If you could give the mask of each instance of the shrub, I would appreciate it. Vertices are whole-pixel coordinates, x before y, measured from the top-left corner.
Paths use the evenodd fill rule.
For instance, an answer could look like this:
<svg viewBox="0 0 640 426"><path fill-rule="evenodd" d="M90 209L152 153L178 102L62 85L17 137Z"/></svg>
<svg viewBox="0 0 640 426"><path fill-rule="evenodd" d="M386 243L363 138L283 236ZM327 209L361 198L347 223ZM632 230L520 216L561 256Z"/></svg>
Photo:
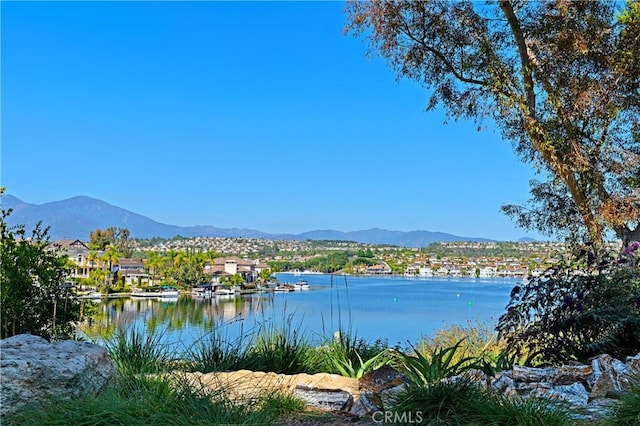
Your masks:
<svg viewBox="0 0 640 426"><path fill-rule="evenodd" d="M396 358L395 365L415 384L420 385L424 385L458 375L467 370L476 366L472 358L459 358L454 362L455 356L463 340L460 340L452 347L434 349L430 355L425 355L421 351L414 349L414 354L409 354L395 350Z"/></svg>
<svg viewBox="0 0 640 426"><path fill-rule="evenodd" d="M26 333L41 336L47 339L61 339L70 337L75 333L74 324L80 318L80 304L76 298L71 297L70 289L62 285L68 273L66 265L67 257L60 255L57 251L48 249L48 228L42 228L39 222L29 236L23 225L9 227L5 220L11 214L10 210L0 210L0 316L1 320L0 335L2 339L18 334ZM0 187L0 196L4 192Z"/></svg>
<svg viewBox="0 0 640 426"><path fill-rule="evenodd" d="M539 354L541 360L552 363L564 363L570 360L586 361L590 357L603 353L622 359L628 355L634 355L640 351L640 272L631 251L615 261L611 255L584 250L572 259L562 261L557 265L546 270L541 276L529 278L523 285L514 287L506 312L499 320L497 327L500 336L506 340L509 350L521 353Z"/></svg>
<svg viewBox="0 0 640 426"><path fill-rule="evenodd" d="M465 327L454 323L447 328L440 329L436 331L433 337L422 336L417 346L422 353L431 353L440 348L454 346L459 342L459 346L454 355L453 361L468 357L476 358L489 357L496 358L505 350L505 341L499 341L496 332L487 323L479 322L473 323L469 321Z"/></svg>

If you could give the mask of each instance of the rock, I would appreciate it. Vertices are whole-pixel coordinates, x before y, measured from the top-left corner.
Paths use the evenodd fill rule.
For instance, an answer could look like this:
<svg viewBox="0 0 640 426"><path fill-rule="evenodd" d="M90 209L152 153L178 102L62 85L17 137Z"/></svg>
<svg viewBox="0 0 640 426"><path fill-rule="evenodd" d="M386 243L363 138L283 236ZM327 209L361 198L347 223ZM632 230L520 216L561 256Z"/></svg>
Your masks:
<svg viewBox="0 0 640 426"><path fill-rule="evenodd" d="M586 406L577 408L574 406L575 410L570 416L575 420L579 420L581 424L601 424L602 420L610 416L616 404L616 401L611 399L599 399L589 402Z"/></svg>
<svg viewBox="0 0 640 426"><path fill-rule="evenodd" d="M548 386L540 386L531 392L529 396L533 396L561 402L565 403L573 407L582 407L587 405L589 400L589 394L585 387L580 383L576 382L570 385Z"/></svg>
<svg viewBox="0 0 640 426"><path fill-rule="evenodd" d="M373 371L364 374L359 380L360 389L374 392L378 392L401 385L401 384L410 382L408 378L393 367L385 365Z"/></svg>
<svg viewBox="0 0 640 426"><path fill-rule="evenodd" d="M574 365L572 366L562 366L556 369L555 370L551 377L551 382L555 385L569 385L575 383L581 383L586 386L589 386L589 378L592 376L593 370L591 366L583 365Z"/></svg>
<svg viewBox="0 0 640 426"><path fill-rule="evenodd" d="M514 365L512 371L512 377L514 381L527 383L548 381L552 377L555 372L554 368L537 368Z"/></svg>
<svg viewBox="0 0 640 426"><path fill-rule="evenodd" d="M618 379L618 374L613 367L613 358L607 354L603 354L590 359L593 372L591 379L591 386L590 399L605 398L609 391L621 391L622 389L621 385Z"/></svg>
<svg viewBox="0 0 640 426"><path fill-rule="evenodd" d="M617 363L612 365L615 370L618 374L619 379L623 385L627 385L634 381L634 377L640 376L640 352L636 356L628 356L624 365L622 373L618 370L623 367L620 367Z"/></svg>
<svg viewBox="0 0 640 426"><path fill-rule="evenodd" d="M499 373L492 379L491 384L491 389L496 392L510 397L518 394L515 387L515 383L510 374L505 374L506 372L503 373Z"/></svg>
<svg viewBox="0 0 640 426"><path fill-rule="evenodd" d="M355 379L327 373L290 375L240 370L235 372L195 373L187 373L182 376L188 380L192 387L205 391L214 397L220 395L240 402L253 400L278 392L285 394L294 395L304 400L308 405L330 411L343 411L351 409L353 402L357 400L361 394L358 381Z"/></svg>
<svg viewBox="0 0 640 426"><path fill-rule="evenodd" d="M354 402L352 407L350 413L359 417L365 416L369 416L376 412L380 411L384 411L384 405L380 397L374 393L370 391L363 391L357 401Z"/></svg>
<svg viewBox="0 0 640 426"><path fill-rule="evenodd" d="M353 396L348 392L337 389L323 389L316 387L305 385L297 385L294 391L294 396L304 401L307 406L329 411L349 411L353 404Z"/></svg>
<svg viewBox="0 0 640 426"><path fill-rule="evenodd" d="M43 402L52 397L69 399L97 394L116 375L116 367L109 358L104 347L88 343L68 340L51 343L40 337L24 334L0 340L0 393L2 397L0 412L2 416L14 413L22 408Z"/></svg>
<svg viewBox="0 0 640 426"><path fill-rule="evenodd" d="M383 409L389 410L392 406L397 400L399 394L407 388L410 384L404 383L401 385L381 391L378 395L382 404Z"/></svg>
<svg viewBox="0 0 640 426"><path fill-rule="evenodd" d="M465 382L469 382L473 383L478 384L486 389L491 382L491 378L482 371L478 369L470 369L465 371L459 375L446 378L442 380L445 383L457 383L461 381Z"/></svg>
<svg viewBox="0 0 640 426"><path fill-rule="evenodd" d="M359 383L361 394L351 410L351 414L356 414L360 416L367 415L371 415L375 412L380 411L384 411L385 407L390 407L392 397L401 389L411 381L407 377L391 366L385 365L373 371L366 373L359 379Z"/></svg>
<svg viewBox="0 0 640 426"><path fill-rule="evenodd" d="M280 374L245 371L222 373L187 373L194 385L207 390L213 395L217 392L225 392L225 397L240 398L261 398L267 393L280 392L293 394L305 401L308 406L355 416L371 416L374 412L388 412L400 393L410 385L410 380L389 365L363 375L360 380L329 374L301 374L288 376ZM611 410L623 390L623 385L630 380L634 372L640 372L640 354L634 357L628 357L625 364L604 354L592 359L590 365L567 365L555 368L535 368L516 366L511 370L499 372L493 377L489 377L479 370L469 370L459 376L444 379L448 381L469 380L477 383L484 388L511 397L537 397L563 403L578 411L576 419L599 420Z"/></svg>
<svg viewBox="0 0 640 426"><path fill-rule="evenodd" d="M605 397L607 399L619 399L623 397L623 396L627 393L623 391L611 390L612 391L608 391Z"/></svg>

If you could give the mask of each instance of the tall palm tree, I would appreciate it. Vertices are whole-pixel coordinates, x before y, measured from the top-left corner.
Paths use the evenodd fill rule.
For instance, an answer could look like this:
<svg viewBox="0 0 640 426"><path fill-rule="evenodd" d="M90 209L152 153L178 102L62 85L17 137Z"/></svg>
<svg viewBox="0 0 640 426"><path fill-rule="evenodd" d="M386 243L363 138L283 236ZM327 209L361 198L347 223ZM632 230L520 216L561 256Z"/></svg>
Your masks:
<svg viewBox="0 0 640 426"><path fill-rule="evenodd" d="M96 250L89 250L87 257L87 262L89 269L91 269L97 266L100 266L98 265L99 257L99 252Z"/></svg>
<svg viewBox="0 0 640 426"><path fill-rule="evenodd" d="M188 263L189 261L189 256L184 252L182 251L177 253L173 259L173 265L175 268L179 268L180 266Z"/></svg>
<svg viewBox="0 0 640 426"><path fill-rule="evenodd" d="M115 247L111 245L108 245L105 250L102 256L102 260L108 265L107 284L108 285L111 278L113 267L117 263L119 258L123 257L123 254L117 251Z"/></svg>
<svg viewBox="0 0 640 426"><path fill-rule="evenodd" d="M147 259L146 266L148 270L151 274L151 285L155 284L156 275L159 268L161 268L165 263L165 259L157 252L150 252Z"/></svg>

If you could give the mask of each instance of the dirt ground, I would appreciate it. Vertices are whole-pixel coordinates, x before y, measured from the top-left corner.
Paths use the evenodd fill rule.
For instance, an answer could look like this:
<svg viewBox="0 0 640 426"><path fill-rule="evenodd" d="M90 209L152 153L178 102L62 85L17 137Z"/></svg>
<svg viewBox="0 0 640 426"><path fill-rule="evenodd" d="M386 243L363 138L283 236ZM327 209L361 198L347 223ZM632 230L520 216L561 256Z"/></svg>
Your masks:
<svg viewBox="0 0 640 426"><path fill-rule="evenodd" d="M346 413L337 412L333 413L309 409L302 413L297 413L291 416L286 417L278 426L358 426L378 426L381 424L374 422L371 418L363 417L359 417Z"/></svg>

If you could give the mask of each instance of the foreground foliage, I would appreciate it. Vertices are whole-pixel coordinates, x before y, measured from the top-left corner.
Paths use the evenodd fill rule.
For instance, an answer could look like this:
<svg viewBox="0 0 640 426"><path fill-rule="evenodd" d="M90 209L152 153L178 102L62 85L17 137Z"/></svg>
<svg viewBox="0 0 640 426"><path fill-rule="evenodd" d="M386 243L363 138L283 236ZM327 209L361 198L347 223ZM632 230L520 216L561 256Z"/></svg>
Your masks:
<svg viewBox="0 0 640 426"><path fill-rule="evenodd" d="M634 426L640 424L640 375L636 375L632 380L625 393L620 400L618 405L615 407L611 417L606 423L607 426Z"/></svg>
<svg viewBox="0 0 640 426"><path fill-rule="evenodd" d="M131 377L119 376L115 384L98 396L68 401L53 401L43 407L29 409L3 420L4 425L29 425L40 426L49 425L100 426L123 425L132 426L165 425L187 426L196 425L228 424L241 425L272 424L283 414L302 409L301 402L291 397L279 395L270 395L252 403L237 404L225 399L223 395L212 395L199 392L188 386L186 382L172 381L167 378L135 376Z"/></svg>
<svg viewBox="0 0 640 426"><path fill-rule="evenodd" d="M529 399L525 400L509 398L482 390L474 384L463 380L456 382L437 382L425 385L416 385L408 387L396 397L393 407L393 412L402 413L414 424L437 425L476 425L565 426L571 423L568 413L564 410L539 399Z"/></svg>
<svg viewBox="0 0 640 426"><path fill-rule="evenodd" d="M169 352L166 347L161 341L162 333L144 333L134 328L126 330L117 330L115 334L109 339L105 343L109 356L113 360L117 367L121 375L128 376L158 373L167 370L171 360Z"/></svg>
<svg viewBox="0 0 640 426"><path fill-rule="evenodd" d="M454 359L463 340L460 340L452 347L434 349L430 354L426 355L422 352L414 348L413 354L408 354L401 352L396 352L396 366L401 371L416 385L426 385L450 377L458 375L475 366L473 358L470 357Z"/></svg>
<svg viewBox="0 0 640 426"><path fill-rule="evenodd" d="M270 394L248 401L232 402L221 392L210 389L192 388L182 371L203 371L204 362L209 362L210 371L221 371L222 366L237 365L233 369L248 368L252 351L238 349L239 341L226 345L223 333L213 336L185 359L176 359L176 354L170 354L162 342L162 333L146 337L134 328L118 331L107 343L109 354L118 366L118 377L114 384L98 396L72 401L54 401L40 408L34 407L2 420L6 425L107 425L118 424L135 425L158 424L184 425L225 424L285 424L300 422L304 420L335 422L337 417L328 415L326 419L314 419L304 412L304 403L291 395ZM283 331L275 328L275 337L271 338L262 333L263 342L277 342L268 346L279 354L269 358L276 361L274 365L282 366L283 355L304 353L309 362L304 367L309 372L330 372L320 367L330 367L335 360L348 361L347 352L351 352L360 361L350 364L354 371L368 371L370 365L388 363L397 367L414 382L398 393L387 413L400 415L386 424L471 425L574 425L567 411L540 399L510 398L481 389L475 384L460 378L450 379L472 368L479 368L484 360L491 370L499 371L508 364L503 361L489 362L487 357L463 357L462 340L443 348L434 348L431 353L414 351L407 354L398 348L389 348L382 342L370 344L351 336L341 343L339 339L333 340L333 355L328 355L331 343L309 348L307 341L298 349L293 348L303 341L277 335ZM640 389L636 385L623 399L610 423L615 426L635 424L640 408ZM378 422L385 413L380 412L372 420ZM264 371L270 371L268 363L263 363ZM504 351L497 358L509 358ZM320 357L336 357L320 362ZM355 378L361 374L344 374Z"/></svg>
<svg viewBox="0 0 640 426"><path fill-rule="evenodd" d="M379 340L371 344L350 333L338 333L338 335L317 350L317 355L322 371L341 375L346 377L359 378L365 374L381 367L389 363L393 356L392 352L388 347L387 342Z"/></svg>
<svg viewBox="0 0 640 426"><path fill-rule="evenodd" d="M499 320L497 328L501 337L505 339L509 352L538 354L541 360L553 364L560 364L575 360L584 362L590 357L605 353L619 359L640 353L640 269L636 266L635 247L618 259L609 254L584 250L572 259L566 259L540 276L530 278L527 283L513 289L507 311Z"/></svg>
<svg viewBox="0 0 640 426"><path fill-rule="evenodd" d="M0 335L1 339L24 333L32 334L49 339L59 339L71 337L74 332L73 323L80 318L80 305L63 284L67 276L66 256L61 256L54 250L48 250L48 229L42 228L39 223L29 235L23 225L9 227L5 219L11 214L10 210L0 210L0 316L1 320ZM0 188L0 197L4 191Z"/></svg>
<svg viewBox="0 0 640 426"><path fill-rule="evenodd" d="M422 353L427 354L432 353L441 348L451 347L459 343L459 344L453 359L456 362L459 358L470 357L477 359L488 358L496 358L500 356L505 349L504 341L499 340L497 333L494 329L485 323L477 322L467 322L466 326L453 324L446 328L442 328L438 330L431 336L423 336L417 344L417 349Z"/></svg>

